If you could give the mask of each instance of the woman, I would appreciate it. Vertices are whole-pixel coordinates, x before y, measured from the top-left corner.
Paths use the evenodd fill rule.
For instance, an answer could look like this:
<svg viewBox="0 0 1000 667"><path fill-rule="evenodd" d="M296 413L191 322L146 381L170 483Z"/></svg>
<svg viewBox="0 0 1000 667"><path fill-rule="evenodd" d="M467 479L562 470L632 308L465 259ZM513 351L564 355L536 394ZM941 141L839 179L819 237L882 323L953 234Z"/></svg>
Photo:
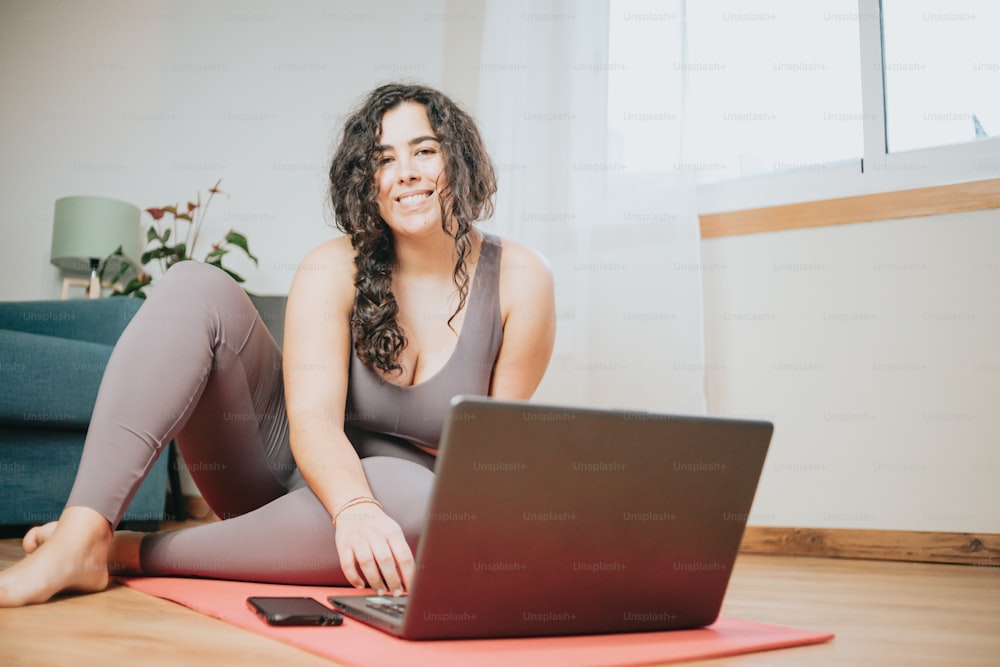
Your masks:
<svg viewBox="0 0 1000 667"><path fill-rule="evenodd" d="M101 387L76 482L60 520L32 530L23 538L27 557L0 575L0 607L42 602L60 591L97 591L107 586L109 571L161 576L188 575L288 583L366 586L400 595L414 575L413 553L432 485L436 448L449 398L459 393L528 399L544 375L553 347L555 322L552 277L543 260L524 246L477 231L471 223L491 213L496 178L473 120L442 93L425 87L391 84L376 89L348 119L330 170L332 203L342 235L313 250L298 268L288 300L283 358L241 289L217 269L189 261L170 270L116 345ZM175 438L204 498L223 521L159 534L113 532L130 498L166 442Z"/></svg>

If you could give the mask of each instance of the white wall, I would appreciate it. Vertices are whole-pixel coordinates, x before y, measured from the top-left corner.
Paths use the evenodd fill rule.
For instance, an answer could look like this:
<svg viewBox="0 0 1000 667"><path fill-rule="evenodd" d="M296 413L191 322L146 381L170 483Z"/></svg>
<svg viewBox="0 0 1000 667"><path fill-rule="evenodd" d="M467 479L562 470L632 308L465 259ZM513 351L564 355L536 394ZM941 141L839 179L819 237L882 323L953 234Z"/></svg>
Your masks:
<svg viewBox="0 0 1000 667"><path fill-rule="evenodd" d="M710 413L760 417L775 421L776 432L751 518L753 524L1000 533L1000 259L1000 210L989 211L721 238L703 241L706 312L707 389Z"/></svg>
<svg viewBox="0 0 1000 667"><path fill-rule="evenodd" d="M0 223L0 300L57 298L62 276L49 262L53 205L58 197L81 194L117 197L143 208L187 201L219 180L230 198L214 200L202 238L214 242L232 226L246 234L262 265L232 264L248 278L248 288L259 293L285 293L301 256L333 234L325 198L326 168L345 113L374 85L399 78L441 86L447 18L444 1L359 3L346 0L301 0L278 3L265 0L142 0L92 0L85 3L36 0L0 3L0 193L5 208ZM450 91L460 100L475 99L475 91Z"/></svg>

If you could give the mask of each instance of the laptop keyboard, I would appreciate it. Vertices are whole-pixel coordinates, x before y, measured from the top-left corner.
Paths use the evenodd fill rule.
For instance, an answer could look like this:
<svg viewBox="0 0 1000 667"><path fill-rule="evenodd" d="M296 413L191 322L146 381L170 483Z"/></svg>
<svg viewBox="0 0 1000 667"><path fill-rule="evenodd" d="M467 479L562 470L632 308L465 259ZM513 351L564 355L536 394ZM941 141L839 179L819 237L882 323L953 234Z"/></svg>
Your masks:
<svg viewBox="0 0 1000 667"><path fill-rule="evenodd" d="M400 618L405 614L407 598L403 597L399 598L389 598L371 597L366 599L366 606L385 614Z"/></svg>

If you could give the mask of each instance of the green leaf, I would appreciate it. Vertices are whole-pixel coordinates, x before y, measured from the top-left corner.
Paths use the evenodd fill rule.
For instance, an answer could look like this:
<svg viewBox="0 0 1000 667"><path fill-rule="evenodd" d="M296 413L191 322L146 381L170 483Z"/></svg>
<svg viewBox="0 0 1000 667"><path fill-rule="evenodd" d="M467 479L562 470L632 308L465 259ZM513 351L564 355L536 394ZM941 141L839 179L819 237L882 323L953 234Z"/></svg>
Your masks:
<svg viewBox="0 0 1000 667"><path fill-rule="evenodd" d="M238 247L243 250L246 255L253 261L255 265L258 265L258 258L253 255L249 250L248 246L248 242L245 236L239 233L234 230L230 230L225 237L225 242L229 243Z"/></svg>
<svg viewBox="0 0 1000 667"><path fill-rule="evenodd" d="M229 250L225 248L218 248L213 250L206 255L205 261L208 262L212 259L217 257L221 259L221 257L229 252Z"/></svg>
<svg viewBox="0 0 1000 667"><path fill-rule="evenodd" d="M238 274L226 268L219 265L218 269L219 268L225 272L233 278L237 283L242 283L246 280Z"/></svg>
<svg viewBox="0 0 1000 667"><path fill-rule="evenodd" d="M170 237L171 233L172 230L170 228L166 228L164 232L161 240L163 244L166 244Z"/></svg>
<svg viewBox="0 0 1000 667"><path fill-rule="evenodd" d="M159 247L149 251L144 252L139 261L144 265L153 260L173 256L175 252L174 248L168 247Z"/></svg>
<svg viewBox="0 0 1000 667"><path fill-rule="evenodd" d="M161 240L155 227L152 226L148 228L147 235L147 244L155 240Z"/></svg>
<svg viewBox="0 0 1000 667"><path fill-rule="evenodd" d="M122 288L121 295L129 295L135 293L147 285L151 283L152 280L150 276L146 275L143 277L138 277L133 279Z"/></svg>
<svg viewBox="0 0 1000 667"><path fill-rule="evenodd" d="M129 271L132 267L131 262L127 261L123 261L119 270L113 278L111 279L110 284L114 285L118 283Z"/></svg>
<svg viewBox="0 0 1000 667"><path fill-rule="evenodd" d="M115 250L111 253L101 262L100 267L97 274L99 279L103 282L104 278L104 274L107 266L112 257L123 256L123 249L121 245Z"/></svg>

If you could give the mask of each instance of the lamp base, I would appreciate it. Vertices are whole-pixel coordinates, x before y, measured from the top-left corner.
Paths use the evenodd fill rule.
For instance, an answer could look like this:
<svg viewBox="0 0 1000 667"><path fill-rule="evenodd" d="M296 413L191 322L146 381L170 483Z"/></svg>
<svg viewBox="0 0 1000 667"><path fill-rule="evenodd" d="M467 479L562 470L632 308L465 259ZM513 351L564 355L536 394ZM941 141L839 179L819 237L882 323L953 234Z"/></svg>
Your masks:
<svg viewBox="0 0 1000 667"><path fill-rule="evenodd" d="M92 268L92 271L89 283L88 292L88 298L93 299L100 298L101 294L101 287L100 280L98 276L96 268Z"/></svg>
<svg viewBox="0 0 1000 667"><path fill-rule="evenodd" d="M74 288L82 288L84 296L88 298L97 298L101 296L101 286L97 286L96 297L92 285L91 279L77 278L64 278L61 293L61 299L66 300L72 298L80 298L77 296L71 296L71 290Z"/></svg>

